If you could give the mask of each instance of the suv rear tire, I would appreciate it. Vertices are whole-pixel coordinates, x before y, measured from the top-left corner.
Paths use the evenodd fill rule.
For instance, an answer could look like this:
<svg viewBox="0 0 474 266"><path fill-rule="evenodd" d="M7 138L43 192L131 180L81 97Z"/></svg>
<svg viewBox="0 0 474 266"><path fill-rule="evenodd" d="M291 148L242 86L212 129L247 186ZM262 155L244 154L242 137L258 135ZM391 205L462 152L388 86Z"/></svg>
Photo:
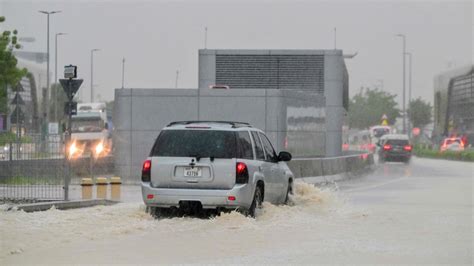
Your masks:
<svg viewBox="0 0 474 266"><path fill-rule="evenodd" d="M162 218L167 217L170 215L171 211L169 208L153 207L149 207L149 212L152 217L157 218Z"/></svg>
<svg viewBox="0 0 474 266"><path fill-rule="evenodd" d="M251 205L248 211L247 215L254 218L256 217L256 212L257 210L262 208L263 196L263 190L259 184L256 188L253 200Z"/></svg>
<svg viewBox="0 0 474 266"><path fill-rule="evenodd" d="M290 179L288 182L288 187L286 196L285 201L284 203L288 205L289 203L290 205L290 195L293 195L293 181Z"/></svg>

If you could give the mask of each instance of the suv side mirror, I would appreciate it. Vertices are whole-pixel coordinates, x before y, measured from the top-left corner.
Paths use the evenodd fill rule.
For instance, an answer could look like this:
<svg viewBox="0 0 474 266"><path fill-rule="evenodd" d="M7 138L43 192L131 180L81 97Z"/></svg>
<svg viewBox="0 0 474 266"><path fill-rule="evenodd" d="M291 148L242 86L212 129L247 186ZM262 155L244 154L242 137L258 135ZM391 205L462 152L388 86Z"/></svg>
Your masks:
<svg viewBox="0 0 474 266"><path fill-rule="evenodd" d="M285 151L281 151L278 156L278 161L290 161L292 159L292 155L290 153Z"/></svg>
<svg viewBox="0 0 474 266"><path fill-rule="evenodd" d="M104 126L104 129L109 129L107 121Z"/></svg>

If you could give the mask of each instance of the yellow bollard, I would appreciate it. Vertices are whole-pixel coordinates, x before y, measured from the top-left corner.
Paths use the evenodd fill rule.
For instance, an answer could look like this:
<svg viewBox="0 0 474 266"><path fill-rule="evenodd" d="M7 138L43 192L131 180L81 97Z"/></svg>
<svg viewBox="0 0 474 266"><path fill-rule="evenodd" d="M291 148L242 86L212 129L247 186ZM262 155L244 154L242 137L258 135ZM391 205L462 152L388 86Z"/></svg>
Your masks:
<svg viewBox="0 0 474 266"><path fill-rule="evenodd" d="M107 179L104 177L98 177L97 179L96 177L97 194L97 198L100 199L106 199L107 197Z"/></svg>
<svg viewBox="0 0 474 266"><path fill-rule="evenodd" d="M121 178L119 177L111 177L110 181L111 187L111 199L116 201L120 200L121 194L121 183L122 185Z"/></svg>
<svg viewBox="0 0 474 266"><path fill-rule="evenodd" d="M91 178L83 178L81 179L82 195L82 199L86 200L87 199L92 199L92 190L93 182Z"/></svg>

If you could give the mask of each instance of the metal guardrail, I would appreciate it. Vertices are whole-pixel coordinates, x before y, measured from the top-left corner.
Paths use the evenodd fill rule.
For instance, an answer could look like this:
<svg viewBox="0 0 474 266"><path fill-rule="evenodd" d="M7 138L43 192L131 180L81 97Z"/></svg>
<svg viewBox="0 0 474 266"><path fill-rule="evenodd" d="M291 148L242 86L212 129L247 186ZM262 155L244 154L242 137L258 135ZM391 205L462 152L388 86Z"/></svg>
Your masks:
<svg viewBox="0 0 474 266"><path fill-rule="evenodd" d="M338 157L305 158L296 158L289 162L288 163L289 168L291 169L296 178L327 176L361 171L374 164L373 154L369 153L356 153L358 154L346 155Z"/></svg>

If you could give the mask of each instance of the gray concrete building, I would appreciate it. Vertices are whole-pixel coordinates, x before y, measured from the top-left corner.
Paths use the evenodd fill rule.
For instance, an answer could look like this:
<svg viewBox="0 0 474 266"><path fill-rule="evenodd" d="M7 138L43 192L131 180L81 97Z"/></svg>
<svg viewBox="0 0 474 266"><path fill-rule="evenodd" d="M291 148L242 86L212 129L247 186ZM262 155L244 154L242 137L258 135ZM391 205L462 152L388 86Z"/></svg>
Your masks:
<svg viewBox="0 0 474 266"><path fill-rule="evenodd" d="M348 108L348 74L345 64L342 50L216 50L201 49L199 53L199 88L207 88L216 84L229 86L231 90L240 89L267 89L304 91L309 94L314 94L325 97L325 125L326 135L324 156L337 156L341 154L342 138L342 122Z"/></svg>
<svg viewBox="0 0 474 266"><path fill-rule="evenodd" d="M466 134L470 143L474 143L474 66L470 65L441 73L435 76L434 81L434 130L433 135L439 138L442 136L448 136L452 134L462 135Z"/></svg>
<svg viewBox="0 0 474 266"><path fill-rule="evenodd" d="M116 89L113 120L114 128L114 153L116 174L131 182L139 180L141 167L161 129L172 121L189 120L222 120L248 122L266 132L277 150L288 150L296 157L331 157L341 155L342 137L342 122L347 110L348 96L348 76L341 50L199 50L199 89ZM231 89L209 89L214 84L228 85Z"/></svg>

